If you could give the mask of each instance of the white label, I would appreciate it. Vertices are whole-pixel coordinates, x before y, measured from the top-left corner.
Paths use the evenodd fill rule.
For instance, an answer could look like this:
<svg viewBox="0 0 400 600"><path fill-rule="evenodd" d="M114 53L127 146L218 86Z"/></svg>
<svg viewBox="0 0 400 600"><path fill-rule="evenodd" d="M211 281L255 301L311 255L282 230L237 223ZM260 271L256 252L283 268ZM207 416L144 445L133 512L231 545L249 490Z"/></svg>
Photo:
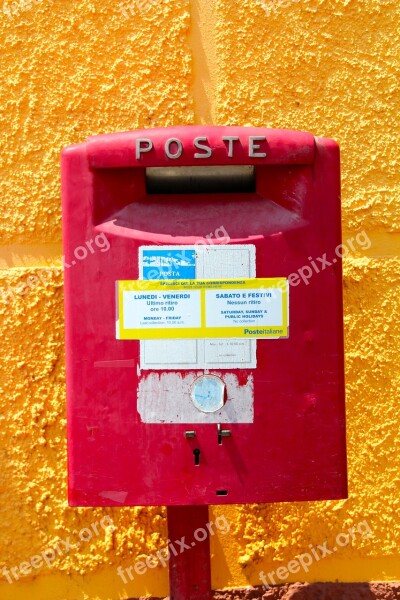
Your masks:
<svg viewBox="0 0 400 600"><path fill-rule="evenodd" d="M138 329L143 328L149 329L160 328L168 329L185 328L200 328L201 324L201 312L200 291L194 291L181 293L161 292L157 292L145 293L133 291L123 291L124 311L124 328Z"/></svg>
<svg viewBox="0 0 400 600"><path fill-rule="evenodd" d="M250 289L245 291L241 290L221 290L217 291L211 290L206 290L206 323L207 327L231 327L243 325L254 326L262 326L271 325L278 326L282 325L283 320L282 309L282 291L279 289Z"/></svg>

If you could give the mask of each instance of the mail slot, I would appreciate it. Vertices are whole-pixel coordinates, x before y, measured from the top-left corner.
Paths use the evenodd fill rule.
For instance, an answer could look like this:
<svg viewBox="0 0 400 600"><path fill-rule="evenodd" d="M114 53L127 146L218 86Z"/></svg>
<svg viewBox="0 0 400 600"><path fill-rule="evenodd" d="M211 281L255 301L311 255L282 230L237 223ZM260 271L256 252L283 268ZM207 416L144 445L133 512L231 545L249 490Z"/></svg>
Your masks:
<svg viewBox="0 0 400 600"><path fill-rule="evenodd" d="M95 136L83 143L65 148L62 155L62 182L65 289L69 479L69 502L74 506L190 505L340 499L347 495L345 428L339 148L334 141L295 131L244 127L202 127L198 126L146 130Z"/></svg>

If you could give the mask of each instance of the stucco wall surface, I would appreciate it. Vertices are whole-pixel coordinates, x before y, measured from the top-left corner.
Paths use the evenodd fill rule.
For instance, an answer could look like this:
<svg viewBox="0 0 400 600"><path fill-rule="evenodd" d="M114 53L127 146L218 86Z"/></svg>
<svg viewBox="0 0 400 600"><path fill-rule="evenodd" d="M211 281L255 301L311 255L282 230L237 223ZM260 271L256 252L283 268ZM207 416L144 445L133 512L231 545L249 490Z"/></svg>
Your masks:
<svg viewBox="0 0 400 600"><path fill-rule="evenodd" d="M10 3L0 0L1 72L0 133L1 137L0 286L1 345L0 404L0 599L5 600L113 600L143 595L164 596L168 591L166 569L155 568L125 585L116 572L165 547L167 537L165 508L75 509L66 506L65 393L59 154L62 147L85 140L90 135L136 128L201 123L249 125L301 129L338 140L342 153L344 241L361 236L345 258L344 272L349 484L348 501L213 508L210 519L222 514L230 523L230 534L212 537L213 588L261 584L258 573L275 571L312 547L325 544L332 548L338 535L356 527L354 541L283 581L400 581L399 540L400 444L398 434L399 389L400 229L398 149L400 8L396 0L169 0L115 3L111 0L18 0L9 16ZM39 567L19 567L43 552L47 558ZM18 566L19 577L9 581L2 570ZM92 532L88 542L79 538L85 528Z"/></svg>

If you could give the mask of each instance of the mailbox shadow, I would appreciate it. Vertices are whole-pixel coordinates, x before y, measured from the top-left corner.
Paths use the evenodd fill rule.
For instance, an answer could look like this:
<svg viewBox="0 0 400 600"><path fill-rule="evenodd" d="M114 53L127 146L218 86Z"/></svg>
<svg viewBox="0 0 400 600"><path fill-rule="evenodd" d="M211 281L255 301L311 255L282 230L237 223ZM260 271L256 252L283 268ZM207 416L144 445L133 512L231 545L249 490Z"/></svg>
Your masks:
<svg viewBox="0 0 400 600"><path fill-rule="evenodd" d="M209 53L202 29L200 26L203 18L203 6L201 0L195 0L191 2L191 42L193 50L192 55L195 62L194 75L194 95L196 107L196 111L204 123L213 123L212 104L212 100L209 95L209 90L212 85L215 74L210 71Z"/></svg>
<svg viewBox="0 0 400 600"><path fill-rule="evenodd" d="M296 583L273 587L266 591L261 591L259 598L263 600L274 600L276 599L283 600L376 600L377 597L386 597L386 595L377 595L371 588L371 584L365 583L343 583L325 582L323 583Z"/></svg>
<svg viewBox="0 0 400 600"><path fill-rule="evenodd" d="M267 590L263 587L258 587L240 588L227 591L217 590L213 592L213 599L240 600L356 600L375 600L378 598L386 598L392 600L400 598L400 591L394 588L389 584L349 583L325 582L323 583L297 583L285 584L271 587Z"/></svg>
<svg viewBox="0 0 400 600"><path fill-rule="evenodd" d="M293 583L270 587L267 591L263 586L240 588L235 588L231 590L214 590L212 596L214 600L321 600L375 600L378 598L386 598L391 600L400 599L400 588L395 588L390 584L349 583L327 582L322 583ZM169 596L161 598L154 598L154 600L170 600ZM129 598L126 600L139 600L136 598Z"/></svg>

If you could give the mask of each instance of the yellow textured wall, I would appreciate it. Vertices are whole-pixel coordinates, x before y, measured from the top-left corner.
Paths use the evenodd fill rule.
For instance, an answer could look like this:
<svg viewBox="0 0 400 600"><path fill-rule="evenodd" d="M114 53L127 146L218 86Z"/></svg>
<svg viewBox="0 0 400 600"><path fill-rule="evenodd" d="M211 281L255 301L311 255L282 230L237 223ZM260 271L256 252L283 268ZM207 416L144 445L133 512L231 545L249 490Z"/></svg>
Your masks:
<svg viewBox="0 0 400 600"><path fill-rule="evenodd" d="M212 515L224 514L231 524L231 533L213 539L213 587L259 584L258 573L286 565L296 555L328 540L331 547L336 535L366 519L374 537L360 540L313 565L303 581L344 581L399 580L399 467L400 445L398 436L400 232L398 148L400 8L396 0L162 0L138 6L129 0L126 18L115 0L20 0L0 5L1 57L1 180L0 313L1 317L0 440L0 597L4 600L67 600L124 598L148 593L161 596L167 593L167 570L157 569L125 586L115 572L118 565L128 566L166 544L165 509L72 509L66 505L66 471L62 272L59 265L61 232L59 153L63 146L85 140L88 135L136 128L201 123L249 125L301 129L338 140L342 148L344 241L365 229L373 245L366 251L351 252L345 262L345 305L349 475L350 495L347 501L217 508ZM117 528L105 527L88 542L10 584L1 573L70 538L75 542L79 531L109 515Z"/></svg>

